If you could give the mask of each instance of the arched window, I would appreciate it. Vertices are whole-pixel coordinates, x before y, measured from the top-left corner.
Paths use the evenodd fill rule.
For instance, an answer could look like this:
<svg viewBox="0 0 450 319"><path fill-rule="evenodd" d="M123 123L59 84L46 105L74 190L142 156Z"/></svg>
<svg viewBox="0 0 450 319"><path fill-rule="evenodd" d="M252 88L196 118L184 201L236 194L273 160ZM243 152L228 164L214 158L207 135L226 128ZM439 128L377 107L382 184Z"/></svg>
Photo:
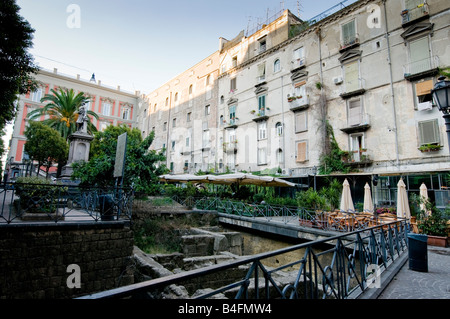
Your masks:
<svg viewBox="0 0 450 319"><path fill-rule="evenodd" d="M276 73L274 72L279 72L281 69L281 63L279 59L276 59L274 62L274 67L273 65L274 69L273 72Z"/></svg>
<svg viewBox="0 0 450 319"><path fill-rule="evenodd" d="M277 137L278 136L282 136L283 134L283 126L281 122L277 122L275 126L276 130Z"/></svg>

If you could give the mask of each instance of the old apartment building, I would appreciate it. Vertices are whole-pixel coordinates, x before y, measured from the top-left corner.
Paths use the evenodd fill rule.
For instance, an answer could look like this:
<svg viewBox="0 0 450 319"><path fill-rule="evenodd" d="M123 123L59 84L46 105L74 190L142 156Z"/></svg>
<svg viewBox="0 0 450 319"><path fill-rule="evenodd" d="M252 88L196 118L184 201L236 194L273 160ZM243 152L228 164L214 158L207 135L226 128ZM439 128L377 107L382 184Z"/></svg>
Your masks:
<svg viewBox="0 0 450 319"><path fill-rule="evenodd" d="M327 128L332 131L340 149L349 155L341 159L351 166L354 185L377 178L376 196L378 201L390 201L395 199L396 183L401 176L405 177L410 191L418 189L422 181L438 196L448 196L449 149L443 117L431 100L431 90L437 80L439 69L450 65L449 21L450 11L448 2L436 0L361 0L321 20L303 23L288 10L281 13L279 17L247 37L243 32L231 40L221 38L218 51L200 63L148 95L154 108L149 108L146 129L154 129L158 138L155 148L167 147L168 166L173 173L195 172L201 169L219 172L229 171L276 172L300 183L317 174L327 147ZM430 144L442 146L438 151L428 152L425 147Z"/></svg>
<svg viewBox="0 0 450 319"><path fill-rule="evenodd" d="M24 132L28 122L27 115L34 109L45 106L40 101L42 97L49 93L51 89L57 90L58 88L67 89L73 89L77 95L80 91L90 97L90 103L87 105L89 109L95 112L99 115L99 120L91 119L98 130L103 130L109 125L117 125L124 124L130 127L137 127L140 108L145 108L143 99L139 92L132 93L120 90L120 87L113 88L105 85L95 79L87 80L83 79L78 75L75 77L59 73L57 69L52 70L54 71L40 70L35 77L39 85L36 91L20 96L18 104L18 110L14 124L12 136L10 142L8 155L5 169L10 179L21 175L29 161L28 155L24 151L24 147L26 140Z"/></svg>

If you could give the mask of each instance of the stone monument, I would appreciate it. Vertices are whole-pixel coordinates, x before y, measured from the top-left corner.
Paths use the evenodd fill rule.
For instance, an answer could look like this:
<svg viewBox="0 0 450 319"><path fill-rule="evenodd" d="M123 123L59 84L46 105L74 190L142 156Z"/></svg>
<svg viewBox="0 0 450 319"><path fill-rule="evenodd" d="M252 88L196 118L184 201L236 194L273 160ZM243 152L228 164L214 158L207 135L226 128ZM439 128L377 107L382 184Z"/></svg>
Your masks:
<svg viewBox="0 0 450 319"><path fill-rule="evenodd" d="M78 118L76 122L77 129L75 133L71 134L69 137L70 143L68 161L66 165L63 168L61 176L61 179L66 180L70 180L71 176L73 172L72 163L80 161L88 161L89 159L90 144L94 137L87 132L87 126L89 119L87 115L87 111L84 102L79 108L78 114Z"/></svg>

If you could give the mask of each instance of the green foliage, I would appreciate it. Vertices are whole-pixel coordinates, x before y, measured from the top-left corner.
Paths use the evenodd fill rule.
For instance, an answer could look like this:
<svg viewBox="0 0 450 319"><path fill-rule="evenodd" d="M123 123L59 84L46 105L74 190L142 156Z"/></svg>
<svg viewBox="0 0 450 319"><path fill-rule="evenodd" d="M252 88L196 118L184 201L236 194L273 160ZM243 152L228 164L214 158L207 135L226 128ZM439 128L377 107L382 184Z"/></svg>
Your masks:
<svg viewBox="0 0 450 319"><path fill-rule="evenodd" d="M418 217L418 228L425 234L435 236L440 236L447 237L447 220L444 216L444 214L432 203L426 200L425 205L425 211L421 210L421 211ZM424 212L427 211L431 213L429 216Z"/></svg>
<svg viewBox="0 0 450 319"><path fill-rule="evenodd" d="M41 100L41 102L49 102L42 108L35 109L28 114L29 120L35 120L46 115L50 117L41 122L59 132L62 137L67 140L69 136L77 130L76 123L78 116L79 107L84 103L89 101L89 98L85 96L83 92L81 92L76 95L73 89L67 90L60 89L57 91L51 89L51 94L46 94ZM94 126L89 120L87 128L88 132L92 134L98 130ZM86 115L99 119L98 115L94 112L89 110Z"/></svg>
<svg viewBox="0 0 450 319"><path fill-rule="evenodd" d="M140 132L137 128L131 129L125 125L117 126L109 126L102 132L96 132L92 143L91 154L91 159L87 162L78 162L73 164L74 172L72 178L80 180L82 184L88 185L105 186L112 186L116 183L113 174L115 162L117 139L122 133L127 133L127 145L123 183L124 187L129 187L133 184L136 191L151 194L159 193L159 176L167 172L167 168L161 162L165 161L165 157L162 152L158 152L149 149L154 139L154 131L143 140Z"/></svg>
<svg viewBox="0 0 450 319"><path fill-rule="evenodd" d="M296 196L297 202L299 207L316 210L325 210L330 211L334 210L339 206L342 188L342 186L337 179L333 179L328 187L324 187L319 191L317 191L312 188L310 188L306 191L297 192Z"/></svg>
<svg viewBox="0 0 450 319"><path fill-rule="evenodd" d="M64 138L62 138L58 132L40 122L35 122L31 121L25 131L25 135L27 139L25 146L25 150L31 159L38 161L39 166L43 165L47 167L47 173L52 164L63 161L67 158L69 146Z"/></svg>
<svg viewBox="0 0 450 319"><path fill-rule="evenodd" d="M16 194L20 199L20 206L29 213L54 213L56 210L58 201L56 200L61 191L67 190L67 187L53 186L50 180L36 176L20 177L16 179Z"/></svg>
<svg viewBox="0 0 450 319"><path fill-rule="evenodd" d="M134 237L135 245L147 253L166 253L181 252L181 237L178 230L179 226L166 220L154 219L148 219L134 231Z"/></svg>
<svg viewBox="0 0 450 319"><path fill-rule="evenodd" d="M17 96L32 91L36 88L36 82L32 75L37 74L38 68L34 64L32 55L26 51L33 46L32 42L34 30L26 20L19 15L20 7L17 5L15 0L1 0L0 4L0 68L1 72L0 77L0 129L3 129L6 123L13 120L17 109L16 104Z"/></svg>
<svg viewBox="0 0 450 319"><path fill-rule="evenodd" d="M329 139L330 145L330 153L322 156L320 160L319 173L323 175L328 175L334 172L338 172L347 173L350 171L350 167L343 162L342 158L347 152L341 150L335 138L334 134L333 129L327 121L327 135Z"/></svg>

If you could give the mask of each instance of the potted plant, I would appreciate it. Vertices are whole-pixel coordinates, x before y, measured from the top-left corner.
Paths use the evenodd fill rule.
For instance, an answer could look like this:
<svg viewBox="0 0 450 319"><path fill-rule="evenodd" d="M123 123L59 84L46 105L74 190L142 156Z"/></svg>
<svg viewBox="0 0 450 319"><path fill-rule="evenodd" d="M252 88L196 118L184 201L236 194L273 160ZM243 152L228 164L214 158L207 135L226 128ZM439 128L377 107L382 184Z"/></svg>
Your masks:
<svg viewBox="0 0 450 319"><path fill-rule="evenodd" d="M419 215L418 222L418 228L421 233L428 235L428 244L434 246L447 247L449 244L449 240L447 226L447 220L441 211L435 207L435 205L430 202L426 202L425 207L425 211L422 210ZM430 212L429 216L426 212Z"/></svg>
<svg viewBox="0 0 450 319"><path fill-rule="evenodd" d="M443 145L435 144L425 144L417 148L422 152L428 152L437 151L441 150L442 146Z"/></svg>

